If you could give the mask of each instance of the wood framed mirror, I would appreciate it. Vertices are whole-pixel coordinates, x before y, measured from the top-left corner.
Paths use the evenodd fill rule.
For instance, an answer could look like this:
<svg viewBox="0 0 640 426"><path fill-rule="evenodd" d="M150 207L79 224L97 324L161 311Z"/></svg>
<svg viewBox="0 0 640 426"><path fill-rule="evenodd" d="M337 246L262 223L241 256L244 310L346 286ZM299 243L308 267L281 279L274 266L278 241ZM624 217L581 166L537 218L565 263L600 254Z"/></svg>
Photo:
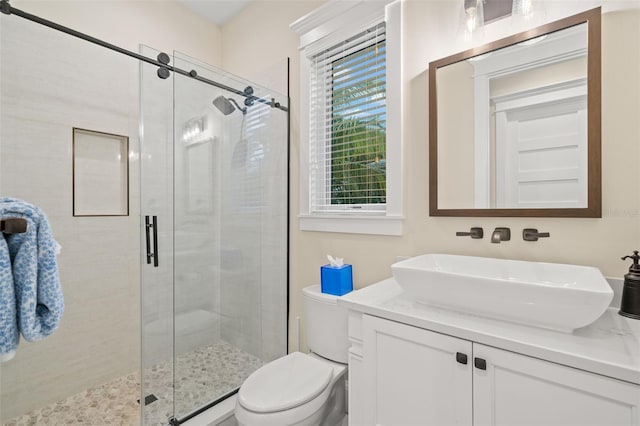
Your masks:
<svg viewBox="0 0 640 426"><path fill-rule="evenodd" d="M601 217L601 8L591 10L431 62L429 66L429 158L430 216L497 217Z"/></svg>

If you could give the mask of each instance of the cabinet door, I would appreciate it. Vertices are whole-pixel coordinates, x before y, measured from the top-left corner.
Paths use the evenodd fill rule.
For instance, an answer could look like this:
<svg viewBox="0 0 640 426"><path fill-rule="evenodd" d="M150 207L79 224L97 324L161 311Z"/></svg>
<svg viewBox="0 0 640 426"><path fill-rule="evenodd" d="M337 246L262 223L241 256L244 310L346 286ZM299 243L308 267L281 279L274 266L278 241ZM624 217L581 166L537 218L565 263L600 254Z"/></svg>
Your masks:
<svg viewBox="0 0 640 426"><path fill-rule="evenodd" d="M364 400L366 425L421 426L472 425L472 371L471 342L391 321L365 315L363 319L363 346ZM457 361L457 353L467 356L467 364Z"/></svg>
<svg viewBox="0 0 640 426"><path fill-rule="evenodd" d="M583 426L592 425L605 426L640 425L640 386L635 385L581 370L478 344L473 344L474 358L486 361L486 370L474 368L473 378L474 398L473 416L475 426L493 425L498 426L555 426Z"/></svg>

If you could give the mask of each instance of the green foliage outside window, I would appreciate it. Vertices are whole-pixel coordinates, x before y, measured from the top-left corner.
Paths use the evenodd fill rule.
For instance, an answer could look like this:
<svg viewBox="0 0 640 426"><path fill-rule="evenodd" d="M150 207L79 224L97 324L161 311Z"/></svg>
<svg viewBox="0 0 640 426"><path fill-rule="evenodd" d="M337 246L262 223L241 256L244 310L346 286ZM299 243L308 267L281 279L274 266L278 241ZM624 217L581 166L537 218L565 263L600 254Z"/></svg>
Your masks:
<svg viewBox="0 0 640 426"><path fill-rule="evenodd" d="M386 81L384 67L384 50L385 46L384 41L354 53L335 62L332 69L334 78L332 94L331 145L331 204L384 204L386 200L386 119L385 91ZM352 70L360 66L360 71ZM354 82L340 83L345 80Z"/></svg>
<svg viewBox="0 0 640 426"><path fill-rule="evenodd" d="M386 134L385 129L365 120L350 118L346 120L339 116L334 116L332 123L331 193L331 204L373 204L386 202L386 163L385 159L386 149Z"/></svg>

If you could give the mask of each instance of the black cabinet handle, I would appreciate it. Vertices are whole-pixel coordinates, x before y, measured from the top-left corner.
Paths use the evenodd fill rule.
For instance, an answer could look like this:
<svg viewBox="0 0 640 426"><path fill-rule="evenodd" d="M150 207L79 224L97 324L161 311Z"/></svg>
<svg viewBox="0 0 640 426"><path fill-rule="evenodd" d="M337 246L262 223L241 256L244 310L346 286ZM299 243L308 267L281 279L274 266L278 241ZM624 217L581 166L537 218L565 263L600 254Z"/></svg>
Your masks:
<svg viewBox="0 0 640 426"><path fill-rule="evenodd" d="M456 355L456 360L458 363L466 365L468 361L468 359L467 355L459 352L457 352Z"/></svg>
<svg viewBox="0 0 640 426"><path fill-rule="evenodd" d="M474 358L474 363L475 367L481 370L486 370L486 360L485 360L481 358Z"/></svg>

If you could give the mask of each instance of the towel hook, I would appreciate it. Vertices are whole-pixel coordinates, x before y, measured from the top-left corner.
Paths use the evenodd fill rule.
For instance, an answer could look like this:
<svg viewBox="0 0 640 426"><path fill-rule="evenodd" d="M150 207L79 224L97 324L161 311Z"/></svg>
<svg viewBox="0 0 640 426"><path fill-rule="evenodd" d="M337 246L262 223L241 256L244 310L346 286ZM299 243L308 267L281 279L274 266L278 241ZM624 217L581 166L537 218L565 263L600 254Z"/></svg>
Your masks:
<svg viewBox="0 0 640 426"><path fill-rule="evenodd" d="M7 234L16 234L25 233L27 230L27 223L26 219L22 218L7 218L0 220L0 232Z"/></svg>

